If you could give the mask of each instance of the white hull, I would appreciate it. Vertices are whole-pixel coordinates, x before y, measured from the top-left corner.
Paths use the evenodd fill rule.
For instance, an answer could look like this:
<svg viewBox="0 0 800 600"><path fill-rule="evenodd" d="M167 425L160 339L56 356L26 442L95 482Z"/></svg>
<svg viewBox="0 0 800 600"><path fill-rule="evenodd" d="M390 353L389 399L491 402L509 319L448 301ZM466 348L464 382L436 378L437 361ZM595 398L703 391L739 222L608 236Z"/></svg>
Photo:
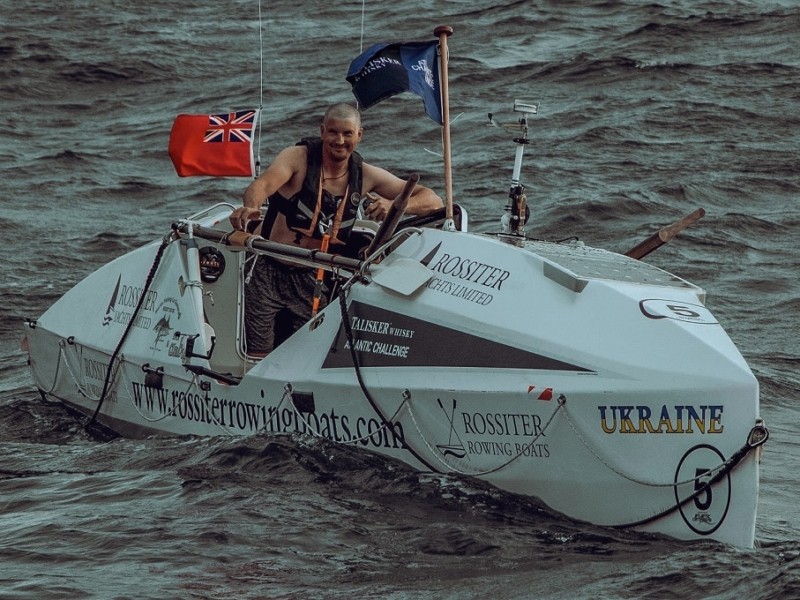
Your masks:
<svg viewBox="0 0 800 600"><path fill-rule="evenodd" d="M365 281L353 283L346 296L347 320L360 367L355 369L338 298L261 362L249 361L241 352L243 263L249 252L196 238L199 245L217 247L227 266L217 281L200 283L191 246L176 240L167 245L134 323L117 354L116 365L97 419L123 434L250 435L259 432L307 432L398 458L421 469L478 476L501 488L537 497L569 517L607 526L631 526L684 539L714 539L746 548L753 545L758 489L757 451L748 452L735 466L723 464L742 450L760 415L758 382L725 332L705 306L701 289L644 263L597 249L430 229L410 235L379 265L366 270ZM111 359L131 318L160 244L154 243L109 263L71 290L27 330L31 366L38 388L91 416L96 411ZM230 208L216 206L199 223L220 228ZM186 357L188 336L196 336L194 353L207 355L212 335L216 343L209 359ZM185 363L228 376L216 377L187 370ZM702 490L709 472L719 480Z"/></svg>

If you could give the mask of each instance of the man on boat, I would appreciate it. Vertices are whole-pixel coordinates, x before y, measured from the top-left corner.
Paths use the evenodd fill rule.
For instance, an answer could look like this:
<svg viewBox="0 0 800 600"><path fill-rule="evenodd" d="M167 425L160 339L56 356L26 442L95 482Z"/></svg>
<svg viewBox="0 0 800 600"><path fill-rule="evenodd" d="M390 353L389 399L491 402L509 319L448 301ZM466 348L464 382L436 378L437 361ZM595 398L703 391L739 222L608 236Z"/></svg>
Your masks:
<svg viewBox="0 0 800 600"><path fill-rule="evenodd" d="M368 193L372 200L365 209L365 217L378 221L385 219L394 198L402 192L405 182L388 171L365 162L355 150L363 135L359 111L349 103L333 104L326 112L320 127L320 138L305 138L296 145L283 149L263 173L250 184L243 194L243 205L232 212L230 222L235 230L246 230L249 222L261 218L261 206L268 201L261 235L270 240L309 249L320 249L324 238L332 253L348 253L348 240L362 196ZM245 290L245 327L248 355L266 355L276 346L275 330L276 318L280 311L288 311L293 332L310 319L315 285L313 269L295 267L261 255L257 260L250 281ZM427 214L443 206L442 199L429 188L417 184L410 197L406 212L418 215Z"/></svg>

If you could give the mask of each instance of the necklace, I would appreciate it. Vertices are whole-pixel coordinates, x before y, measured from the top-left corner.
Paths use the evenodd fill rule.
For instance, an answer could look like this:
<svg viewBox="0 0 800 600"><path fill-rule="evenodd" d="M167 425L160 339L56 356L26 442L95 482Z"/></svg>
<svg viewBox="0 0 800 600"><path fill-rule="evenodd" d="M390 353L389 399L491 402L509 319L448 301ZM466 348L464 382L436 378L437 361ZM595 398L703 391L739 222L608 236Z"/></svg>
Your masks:
<svg viewBox="0 0 800 600"><path fill-rule="evenodd" d="M332 180L336 180L341 178L348 174L349 171L346 168L341 174L334 176L325 176L324 171L323 169L323 174L322 181L324 182Z"/></svg>

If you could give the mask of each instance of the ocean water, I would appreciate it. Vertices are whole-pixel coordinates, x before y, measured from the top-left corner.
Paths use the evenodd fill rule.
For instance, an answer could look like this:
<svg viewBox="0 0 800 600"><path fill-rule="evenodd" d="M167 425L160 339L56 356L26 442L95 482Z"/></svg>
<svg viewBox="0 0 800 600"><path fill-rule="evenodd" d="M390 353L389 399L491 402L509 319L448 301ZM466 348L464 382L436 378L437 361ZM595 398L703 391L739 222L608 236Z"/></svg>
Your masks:
<svg viewBox="0 0 800 600"><path fill-rule="evenodd" d="M800 7L795 0L552 1L440 0L263 2L258 2L72 0L62 4L0 0L0 229L4 233L0 321L0 599L74 598L494 598L498 600L536 598L800 598L799 415L796 406L800 388L800 284L798 278L800 211ZM247 179L177 178L165 150L174 115L264 107L261 160L317 129L321 113L331 101L352 99L345 77L351 59L373 42L428 39L439 23L455 28L449 42L454 198L469 210L473 230L497 231L507 194L515 148L508 129L489 125L488 112L500 123L514 123L513 99L541 103L532 119L522 178L533 213L527 235L551 240L577 236L587 244L623 252L666 224L702 206L707 216L646 259L707 289L709 305L741 350L761 383L762 414L772 434L763 455L756 549L742 550L706 541L689 543L572 522L533 499L506 494L470 479L418 473L385 458L301 436L98 441L84 432L84 420L39 397L20 348L24 318L36 318L57 298L99 265L164 234L172 221L219 201L239 202ZM367 159L400 175L418 171L424 183L444 194L439 128L425 116L418 98L404 94L364 112L365 138L360 149Z"/></svg>

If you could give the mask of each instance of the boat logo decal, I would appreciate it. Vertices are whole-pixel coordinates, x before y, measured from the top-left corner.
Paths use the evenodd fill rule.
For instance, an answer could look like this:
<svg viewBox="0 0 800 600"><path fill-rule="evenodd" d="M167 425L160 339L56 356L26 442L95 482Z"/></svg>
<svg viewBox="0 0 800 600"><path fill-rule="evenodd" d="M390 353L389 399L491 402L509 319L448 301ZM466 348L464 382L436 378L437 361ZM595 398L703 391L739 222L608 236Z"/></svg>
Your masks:
<svg viewBox="0 0 800 600"><path fill-rule="evenodd" d="M449 413L445 408L440 398L437 398L438 405L445 415L450 424L448 444L437 444L436 447L444 456L453 456L457 458L463 458L467 455L464 445L455 429L454 419L457 403L456 399L452 399L452 405ZM457 443L453 443L453 436L455 436Z"/></svg>
<svg viewBox="0 0 800 600"><path fill-rule="evenodd" d="M216 282L225 271L226 263L224 255L216 248L212 246L205 246L199 249L199 262L201 278L202 282L211 283Z"/></svg>
<svg viewBox="0 0 800 600"><path fill-rule="evenodd" d="M188 391L184 389L157 388L149 386L144 382L133 381L131 387L131 399L137 410L148 417L159 419L167 417L183 421L217 425L224 431L234 431L250 434L261 432L276 434L296 433L320 436L338 443L351 443L366 447L408 450L403 425L398 421L385 422L378 418L350 414L346 411L332 407L327 411L318 410L316 401L284 404L279 397L274 398L276 406L269 406L262 399L251 401Z"/></svg>
<svg viewBox="0 0 800 600"><path fill-rule="evenodd" d="M438 243L420 262L436 274L425 284L428 289L483 306L490 304L493 300L496 294L501 292L503 283L509 279L512 274L508 270L476 260L447 253L439 253L442 243Z"/></svg>
<svg viewBox="0 0 800 600"><path fill-rule="evenodd" d="M641 312L647 317L653 319L669 319L698 324L718 324L718 322L713 316L710 311L701 305L661 299L644 299L639 302Z"/></svg>
<svg viewBox="0 0 800 600"><path fill-rule="evenodd" d="M81 369L81 382L85 391L95 398L102 397L108 367L108 363L100 360L104 355L84 348L79 349L82 366ZM106 390L106 396L104 402L111 404L117 403L118 398L117 389L113 386L109 386Z"/></svg>
<svg viewBox="0 0 800 600"><path fill-rule="evenodd" d="M127 326L131 319L143 292L143 288L129 285L122 284L120 275L111 295L107 309L103 317L102 326L116 324ZM157 313L158 292L154 290L147 290L144 300L135 320L133 326L140 329L152 329L154 325L154 318L144 313Z"/></svg>
<svg viewBox="0 0 800 600"><path fill-rule="evenodd" d="M157 334L150 349L159 350L159 346L169 337L170 332L175 328L170 325L172 320L181 318L180 306L176 298L171 297L164 299L155 312L161 314L153 328ZM179 343L170 344L170 355L179 356L181 348Z"/></svg>
<svg viewBox="0 0 800 600"><path fill-rule="evenodd" d="M535 458L550 458L550 450L542 425L542 418L538 415L525 413L481 412L458 411L458 402L454 397L449 405L437 397L437 403L449 424L448 442L435 444L436 449L445 457L470 460L490 456L513 460L520 457Z"/></svg>
<svg viewBox="0 0 800 600"><path fill-rule="evenodd" d="M360 367L468 367L591 372L585 368L479 336L359 302L353 301L348 310L353 347ZM352 351L342 324L334 338L322 367L322 369L353 367Z"/></svg>
<svg viewBox="0 0 800 600"><path fill-rule="evenodd" d="M675 499L679 506L681 515L688 527L699 535L709 535L718 529L726 517L730 506L731 498L731 487L730 474L728 473L712 486L707 487L706 483L713 475L712 470L725 462L724 456L716 447L706 444L700 444L688 450L680 460L675 473ZM685 499L698 492L697 496L690 502L683 503Z"/></svg>
<svg viewBox="0 0 800 600"><path fill-rule="evenodd" d="M102 325L105 326L109 325L114 319L115 307L116 302L119 291L121 280L121 274L118 279L111 297L103 320Z"/></svg>
<svg viewBox="0 0 800 600"><path fill-rule="evenodd" d="M663 405L655 411L648 405L604 405L598 406L601 428L605 434L721 434L725 430L722 421L724 405Z"/></svg>

